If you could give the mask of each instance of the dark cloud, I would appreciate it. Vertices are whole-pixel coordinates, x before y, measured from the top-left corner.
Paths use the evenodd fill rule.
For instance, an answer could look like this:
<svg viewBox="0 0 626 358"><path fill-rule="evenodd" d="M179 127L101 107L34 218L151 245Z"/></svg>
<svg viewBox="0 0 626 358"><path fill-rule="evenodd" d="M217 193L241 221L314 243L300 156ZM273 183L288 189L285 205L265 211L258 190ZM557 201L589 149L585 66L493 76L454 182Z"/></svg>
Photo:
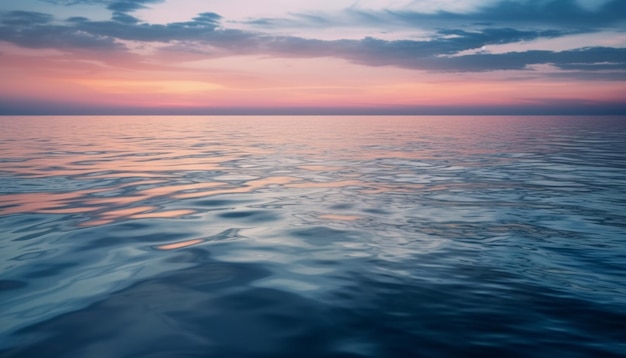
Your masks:
<svg viewBox="0 0 626 358"><path fill-rule="evenodd" d="M42 24L50 23L54 19L51 15L43 13L38 12L24 11L12 11L2 14L0 20L0 24L11 26L26 26Z"/></svg>
<svg viewBox="0 0 626 358"><path fill-rule="evenodd" d="M57 5L70 6L83 4L100 5L104 5L107 9L112 11L112 20L115 22L129 24L135 24L141 22L141 20L129 14L130 13L140 9L144 9L148 7L147 4L153 4L162 2L164 0L42 0ZM71 22L87 22L85 21L74 21L80 18L72 18L75 20L68 20Z"/></svg>
<svg viewBox="0 0 626 358"><path fill-rule="evenodd" d="M165 25L155 24L137 23L134 18L130 17L118 18L117 21L101 21L81 22L76 25L77 29L94 35L114 38L122 40L127 40L149 42L193 41L209 41L213 38L218 37L216 33L219 23L204 21L206 20L170 23Z"/></svg>
<svg viewBox="0 0 626 358"><path fill-rule="evenodd" d="M535 40L541 38L555 38L570 34L568 32L555 30L537 31L522 31L510 28L488 28L475 31L468 31L457 29L439 30L433 40L419 42L413 41L413 43L421 43L426 47L435 51L435 54L453 54L461 51L480 48L489 45L493 45L504 44ZM437 47L431 46L435 44L439 45Z"/></svg>
<svg viewBox="0 0 626 358"><path fill-rule="evenodd" d="M112 20L115 22L127 24L137 24L141 20L133 16L129 15L129 13L137 10L147 8L144 4L155 3L162 1L160 0L125 0L123 1L118 1L112 2L108 4L107 9L113 11Z"/></svg>
<svg viewBox="0 0 626 358"><path fill-rule="evenodd" d="M359 40L348 40L328 41L304 39L292 37L277 37L260 41L264 45L254 50L284 57L334 57L369 66L391 66L419 70L447 72L482 72L504 70L530 70L537 65L551 65L559 69L571 71L561 75L576 77L582 72L612 70L613 74L622 72L626 73L626 48L592 47L563 51L542 51L538 50L497 54L483 53L450 56L464 50L479 48L486 45L527 40L540 36L542 33L523 32L510 29L488 29L479 33L470 33L460 30L443 30L438 35L455 34L453 38L442 36L429 41L412 41L408 40L392 41L370 38ZM550 32L551 37L559 34Z"/></svg>
<svg viewBox="0 0 626 358"><path fill-rule="evenodd" d="M0 40L7 41L23 47L32 48L77 49L92 49L119 50L124 47L117 43L114 38L81 31L74 25L89 21L83 18L70 18L69 25L53 24L53 17L50 15L36 12L14 11L0 13Z"/></svg>
<svg viewBox="0 0 626 358"><path fill-rule="evenodd" d="M269 26L273 26L275 23L275 19L263 18L259 18L251 20L243 22L245 23L254 25Z"/></svg>
<svg viewBox="0 0 626 358"><path fill-rule="evenodd" d="M137 10L147 8L144 4L155 3L160 2L160 0L127 0L123 1L118 1L112 2L108 4L107 9L111 10L111 11L119 13L123 13L132 12Z"/></svg>
<svg viewBox="0 0 626 358"><path fill-rule="evenodd" d="M114 12L111 21L92 21L83 17L73 17L66 20L65 24L52 24L53 17L47 14L21 11L0 12L0 40L11 42L21 46L33 48L45 48L70 49L83 48L124 49L116 40L130 40L148 42L192 41L207 41L223 38L222 42L231 39L235 41L247 37L243 32L234 31L237 36L233 36L233 31L224 31L217 34L215 30L220 26L220 15L213 13L202 13L191 21L171 23L165 25L140 23L140 20L124 12ZM134 8L142 3L155 2L149 0L135 1L133 6L121 6L117 8L128 10Z"/></svg>
<svg viewBox="0 0 626 358"><path fill-rule="evenodd" d="M475 14L468 15L468 17L481 21L505 22L513 24L525 22L530 23L573 26L580 27L599 27L626 20L626 3L622 0L613 0L601 5L596 9L585 9L575 0L521 1L508 0L499 2Z"/></svg>
<svg viewBox="0 0 626 358"><path fill-rule="evenodd" d="M549 64L563 70L600 71L605 70L626 71L626 48L593 47L564 51L542 51L536 50L521 52L513 52L498 54L482 53L454 56L446 56L467 49L473 49L494 43L520 38L526 38L531 35L505 29L501 31L488 30L481 34L466 34L462 31L453 31L461 36L449 39L426 41L388 41L370 38L359 40L344 40L327 42L292 38L279 44L275 43L271 47L271 51L305 57L314 54L343 58L356 63L372 66L393 66L411 69L447 72L481 72L503 70L526 70L535 65ZM500 36L506 33L514 36Z"/></svg>
<svg viewBox="0 0 626 358"><path fill-rule="evenodd" d="M430 63L451 61L448 56L467 50L478 49L484 46L533 40L542 37L548 38L565 35L558 31L520 31L512 29L494 29L490 28L479 31L469 32L462 30L442 30L436 33L432 39L423 41L407 40L397 40L393 41L378 39L370 37L360 40L342 40L330 41L306 39L294 37L258 37L259 50L288 57L335 57L348 59L363 64L378 66L390 65L411 68L421 68ZM437 67L432 64L427 67Z"/></svg>
<svg viewBox="0 0 626 358"><path fill-rule="evenodd" d="M51 48L64 50L71 49L118 50L125 48L111 38L97 36L59 26L42 26L21 32L13 32L0 29L0 35L3 39L27 48Z"/></svg>
<svg viewBox="0 0 626 358"><path fill-rule="evenodd" d="M585 48L573 50L557 52L556 53L552 52L551 58L556 65L562 66L583 65L587 65L590 70L595 65L597 69L604 69L607 63L611 63L614 69L618 68L626 71L626 48L594 47L589 48Z"/></svg>
<svg viewBox="0 0 626 358"><path fill-rule="evenodd" d="M113 21L129 24L135 24L140 22L141 21L137 18L132 16L125 13L114 12L112 18Z"/></svg>
<svg viewBox="0 0 626 358"><path fill-rule="evenodd" d="M614 69L626 70L626 49L593 47L581 49L555 52L551 51L538 51L512 52L500 54L477 54L432 60L421 64L431 70L452 71L469 71L480 72L498 70L522 70L534 65L549 64L562 69L572 69L572 65L583 65L590 69L599 66L603 67L603 62L611 62L615 64Z"/></svg>
<svg viewBox="0 0 626 358"><path fill-rule="evenodd" d="M411 69L448 72L481 72L503 70L525 70L534 65L548 64L564 70L604 70L608 69L626 71L626 48L613 48L595 47L558 52L552 51L538 51L512 52L500 54L479 53L460 56L439 56L449 51L447 45L423 43L410 41L388 41L372 39L365 39L360 41L343 41L335 42L331 56L342 58L364 65L375 66L393 66Z"/></svg>
<svg viewBox="0 0 626 358"><path fill-rule="evenodd" d="M75 16L77 17L71 17L65 20L68 22L73 23L77 23L89 21L89 19L85 17Z"/></svg>
<svg viewBox="0 0 626 358"><path fill-rule="evenodd" d="M488 23L496 25L503 24L518 26L528 25L533 26L541 26L560 27L564 26L590 30L624 21L626 21L626 2L619 0L610 1L596 10L590 10L583 8L574 0L522 1L509 1L498 2L490 6L482 7L478 11L467 13L438 12L433 14L427 14L411 11L386 11L377 17L391 21L397 21L405 25L422 26L426 25L437 26L448 23L474 24L479 23ZM358 16L366 16L367 14L361 11L351 10Z"/></svg>
<svg viewBox="0 0 626 358"><path fill-rule="evenodd" d="M581 7L576 0L501 0L490 5L481 7L472 12L460 13L445 11L440 11L433 13L405 10L368 10L351 7L339 14L302 13L296 14L289 18L267 18L251 19L245 23L265 27L306 27L329 26L341 27L358 25L394 28L399 27L406 28L435 29L444 26L460 27L511 26L529 28L559 28L566 27L583 31L594 31L601 28L623 24L626 20L626 1L620 0L612 0L593 10Z"/></svg>
<svg viewBox="0 0 626 358"><path fill-rule="evenodd" d="M150 24L142 22L128 13L156 0L106 2L113 13L112 21L93 21L80 17L71 18L62 23L55 23L50 15L40 13L19 11L0 13L0 40L8 41L21 46L33 48L54 48L64 50L89 49L124 50L123 40L151 43L170 43L166 50L204 53L208 56L221 56L251 54L298 58L334 57L369 66L393 66L411 69L448 72L480 72L500 70L531 70L533 66L547 64L566 71L573 76L582 73L626 72L626 48L593 47L566 51L531 51L494 54L477 51L473 54L460 55L469 50L478 50L486 46L565 36L574 32L568 29L536 30L521 30L510 27L456 28L439 29L429 40L384 40L369 37L361 40L336 40L332 41L300 38L292 36L279 36L241 30L225 29L221 26L222 16L209 12L199 14L190 21L165 24ZM534 6L524 3L528 9L545 9L548 5L565 7L569 6L570 11L584 11L571 1L559 0L538 2ZM610 2L596 12L603 13L608 8L617 6L615 2ZM439 14L434 16L452 16ZM203 47L211 50L202 51Z"/></svg>
<svg viewBox="0 0 626 358"><path fill-rule="evenodd" d="M210 12L204 12L206 13L201 13L196 17L193 20L197 22L201 22L217 24L222 20L222 17L218 14Z"/></svg>

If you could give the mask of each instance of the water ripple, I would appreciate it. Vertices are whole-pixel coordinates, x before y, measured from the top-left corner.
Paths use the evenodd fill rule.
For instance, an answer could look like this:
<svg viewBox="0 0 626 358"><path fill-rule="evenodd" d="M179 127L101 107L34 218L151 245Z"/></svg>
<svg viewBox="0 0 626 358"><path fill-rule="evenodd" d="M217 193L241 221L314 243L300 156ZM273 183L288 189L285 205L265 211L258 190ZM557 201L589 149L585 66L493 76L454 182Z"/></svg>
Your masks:
<svg viewBox="0 0 626 358"><path fill-rule="evenodd" d="M626 258L626 203L626 120L615 117L162 117L6 117L0 120L0 354L4 357L158 356L377 357L440 356L625 356L626 289L622 283Z"/></svg>

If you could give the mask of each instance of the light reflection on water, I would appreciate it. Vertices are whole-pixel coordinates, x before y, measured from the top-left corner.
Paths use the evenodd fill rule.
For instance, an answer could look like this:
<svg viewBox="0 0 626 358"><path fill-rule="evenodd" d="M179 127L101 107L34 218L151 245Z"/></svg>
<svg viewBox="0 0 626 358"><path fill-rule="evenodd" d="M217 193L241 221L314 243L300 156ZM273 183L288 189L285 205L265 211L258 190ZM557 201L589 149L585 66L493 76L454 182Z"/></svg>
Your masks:
<svg viewBox="0 0 626 358"><path fill-rule="evenodd" d="M626 120L622 118L545 117L0 117L0 355L13 356L312 356L517 355L619 355L626 352L626 289L623 284L626 228Z"/></svg>

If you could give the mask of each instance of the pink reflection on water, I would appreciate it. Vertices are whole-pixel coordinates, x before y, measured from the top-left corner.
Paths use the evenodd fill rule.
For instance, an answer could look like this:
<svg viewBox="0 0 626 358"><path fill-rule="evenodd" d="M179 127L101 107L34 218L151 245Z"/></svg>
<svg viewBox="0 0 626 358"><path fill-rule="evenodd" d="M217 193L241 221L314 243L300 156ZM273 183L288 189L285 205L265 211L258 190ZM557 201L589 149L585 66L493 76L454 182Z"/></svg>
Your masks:
<svg viewBox="0 0 626 358"><path fill-rule="evenodd" d="M120 117L91 117L49 117L45 118L25 117L13 119L5 123L4 133L0 134L0 146L1 157L15 159L3 163L2 170L14 174L34 176L56 176L91 175L96 178L106 178L125 177L135 174L145 177L158 176L158 172L214 170L220 168L222 163L239 158L243 155L265 155L271 151L257 146L246 147L244 152L240 146L240 139L231 134L239 128L228 123L216 124L205 119Z"/></svg>
<svg viewBox="0 0 626 358"><path fill-rule="evenodd" d="M196 212L193 210L179 209L181 210L171 210L155 212L136 214L129 217L136 219L159 218L176 218L181 216L190 215Z"/></svg>
<svg viewBox="0 0 626 358"><path fill-rule="evenodd" d="M200 243L204 242L204 240L200 239L192 239L194 240L189 240L185 241L162 245L156 247L157 249L162 250L172 250L186 247L199 244Z"/></svg>
<svg viewBox="0 0 626 358"><path fill-rule="evenodd" d="M0 138L0 155L3 173L35 181L34 185L15 189L24 193L5 192L0 198L0 215L22 213L75 214L87 217L83 225L100 225L122 219L173 218L191 214L196 211L187 208L165 209L166 204L175 200L280 188L333 190L348 187L363 194L436 190L439 184L424 179L423 183L395 182L393 176L401 173L390 173L388 181L367 182L368 169L385 167L385 161L407 159L408 163L396 169L410 174L414 167L428 168L428 160L461 157L491 149L487 146L476 146L478 140L485 141L493 140L493 125L514 125L484 118L478 127L475 122L450 117L424 118L394 117L325 117L158 117L83 117L17 118L5 121ZM209 173L213 171L258 178L246 181L231 181ZM345 165L356 161L363 161L363 171ZM258 172L246 173L247 168L253 168ZM445 188L456 184L446 183ZM498 144L503 138L495 138Z"/></svg>
<svg viewBox="0 0 626 358"><path fill-rule="evenodd" d="M224 183L216 182L210 182L206 183L199 183L180 185L172 185L156 186L156 187L139 191L138 194L143 197L150 198L158 196L169 195L167 196L177 193L189 191L200 191L203 189L208 189L216 187L225 185Z"/></svg>

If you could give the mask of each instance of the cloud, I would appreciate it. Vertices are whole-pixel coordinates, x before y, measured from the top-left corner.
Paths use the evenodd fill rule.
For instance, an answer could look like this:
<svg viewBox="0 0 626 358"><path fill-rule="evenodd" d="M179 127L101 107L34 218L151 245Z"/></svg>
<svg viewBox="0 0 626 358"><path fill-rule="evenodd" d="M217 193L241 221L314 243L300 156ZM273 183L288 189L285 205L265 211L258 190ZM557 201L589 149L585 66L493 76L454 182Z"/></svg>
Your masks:
<svg viewBox="0 0 626 358"><path fill-rule="evenodd" d="M447 72L480 72L504 70L528 70L534 65L549 64L561 70L601 70L626 71L626 49L595 47L564 51L536 51L514 52L499 54L479 53L460 56L440 56L468 47L486 44L493 40L489 35L472 42L464 43L465 37L456 38L453 42L439 41L418 42L414 41L388 41L369 38L360 41L348 40L329 42L291 39L280 44L276 43L270 48L279 54L304 57L314 55L338 57L357 63L370 66L391 66L419 70Z"/></svg>
<svg viewBox="0 0 626 358"><path fill-rule="evenodd" d="M80 22L75 25L76 29L97 36L108 37L123 40L150 42L193 41L209 42L216 39L219 35L216 30L220 27L219 14L203 13L191 21L170 23L165 25L155 24L138 23L135 18L129 17L120 18L114 16L113 21L86 21Z"/></svg>
<svg viewBox="0 0 626 358"><path fill-rule="evenodd" d="M532 0L504 0L484 8L479 12L467 14L465 19L498 22L502 21L511 24L529 23L535 25L541 25L587 27L602 27L606 25L626 20L626 4L623 0L597 1L598 7L581 6L581 0L546 0L542 1Z"/></svg>
<svg viewBox="0 0 626 358"><path fill-rule="evenodd" d="M213 13L201 13L191 21L185 22L171 23L166 25L139 23L140 20L122 12L114 12L111 21L92 21L84 17L71 17L63 24L54 24L52 15L37 12L11 11L0 13L0 39L22 46L32 48L54 48L59 49L82 48L94 49L98 48L122 50L124 46L117 40L128 40L148 42L193 41L209 41L220 24L221 17ZM233 38L232 33L225 31L222 37ZM125 5L118 8L127 10L132 8Z"/></svg>
<svg viewBox="0 0 626 358"><path fill-rule="evenodd" d="M140 22L141 21L137 18L132 16L125 13L114 12L112 18L113 21L129 24L135 24Z"/></svg>
<svg viewBox="0 0 626 358"><path fill-rule="evenodd" d="M50 23L53 19L51 15L43 13L38 12L26 11L11 11L3 14L3 15L0 19L0 24L7 26L26 26Z"/></svg>
<svg viewBox="0 0 626 358"><path fill-rule="evenodd" d="M317 26L334 27L367 26L379 28L404 28L431 29L443 26L463 27L492 25L497 26L514 26L538 28L556 28L567 27L590 31L621 23L626 21L626 2L622 0L595 1L595 5L590 5L589 1L573 0L501 0L487 2L483 5L475 4L462 7L463 11L445 10L450 7L439 4L436 11L432 11L431 6L424 5L422 1L413 1L410 6L392 9L370 9L359 6L349 7L338 13L297 13L285 18L262 18L252 19L243 23L266 28L295 27L313 27Z"/></svg>
<svg viewBox="0 0 626 358"><path fill-rule="evenodd" d="M0 40L7 41L23 47L32 48L77 49L90 49L119 50L124 47L117 43L114 38L99 35L81 31L74 26L75 23L82 23L86 21L79 18L73 18L69 25L59 24L53 24L53 19L51 15L36 12L14 11L0 13Z"/></svg>
<svg viewBox="0 0 626 358"><path fill-rule="evenodd" d="M522 70L537 64L553 64L558 67L576 64L585 64L590 67L607 62L613 63L615 68L623 67L626 56L626 49L604 48L590 48L560 52L548 51L531 51L500 54L479 53L459 56L450 56L465 50L479 48L489 45L531 40L541 37L551 37L563 35L557 31L520 31L512 29L497 29L489 28L481 31L471 32L451 29L439 31L433 39L421 41L405 40L390 41L372 38L366 38L362 40L344 40L330 41L314 40L291 37L275 37L270 41L266 39L260 49L277 56L294 57L320 57L325 56L341 58L360 64L372 66L394 66L411 69L456 72L480 72L498 70Z"/></svg>
<svg viewBox="0 0 626 358"><path fill-rule="evenodd" d="M215 24L219 23L222 19L222 17L218 14L210 12L203 12L205 13L201 13L196 17L193 20L197 22L204 22L215 23Z"/></svg>
<svg viewBox="0 0 626 358"><path fill-rule="evenodd" d="M210 12L201 13L189 21L164 24L152 24L143 22L129 13L159 0L113 1L84 0L84 2L105 4L113 13L110 21L93 21L83 17L74 17L57 24L51 15L36 12L16 11L0 13L0 39L20 46L32 48L51 48L63 50L103 50L127 51L123 41L168 44L164 51L185 51L198 54L203 53L207 56L254 55L295 58L333 57L368 66L393 66L410 69L446 72L480 72L502 70L531 70L534 65L549 64L574 76L580 72L626 71L626 48L592 47L563 51L531 51L496 54L481 52L463 55L464 51L480 49L485 46L516 43L544 38L562 37L583 30L559 29L522 30L511 27L477 26L473 28L451 27L434 31L430 38L422 40L386 40L369 37L359 40L320 40L226 28L222 26L223 19L220 15ZM504 5L517 6L521 19L536 17L551 18L559 8L572 16L585 14L609 17L606 11L624 8L626 2L609 1L592 10L579 6L574 0L520 1L506 0L462 15L440 12L429 14L387 12L386 15L409 21L417 21L419 17L476 20L490 20L497 15L506 18L511 10ZM307 20L320 23L327 20L322 18L312 17ZM617 19L626 17L626 12L610 15ZM369 21L374 21L374 15L365 13ZM586 19L588 25L597 21ZM76 1L61 1L66 5Z"/></svg>
<svg viewBox="0 0 626 358"><path fill-rule="evenodd" d="M74 16L76 17L71 17L65 20L68 22L73 23L78 23L83 22L90 21L88 18L80 16Z"/></svg>
<svg viewBox="0 0 626 358"><path fill-rule="evenodd" d="M580 49L556 52L552 51L538 51L512 52L501 54L477 54L439 59L421 63L422 66L430 70L469 72L478 72L500 70L521 70L526 69L533 65L549 64L561 69L568 70L574 68L571 66L584 66L588 69L600 70L605 68L603 63L610 62L614 64L613 69L626 70L626 49L593 47Z"/></svg>
<svg viewBox="0 0 626 358"><path fill-rule="evenodd" d="M137 10L147 8L144 4L155 3L161 2L161 0L127 0L123 1L118 1L112 2L108 4L107 9L108 9L114 12L121 13L125 13L132 12Z"/></svg>
<svg viewBox="0 0 626 358"><path fill-rule="evenodd" d="M148 8L143 4L152 3L156 3L162 0L126 0L124 1L118 1L112 2L108 4L107 9L113 11L112 20L118 22L128 24L135 24L141 21L137 18L128 14L129 13L141 9Z"/></svg>

